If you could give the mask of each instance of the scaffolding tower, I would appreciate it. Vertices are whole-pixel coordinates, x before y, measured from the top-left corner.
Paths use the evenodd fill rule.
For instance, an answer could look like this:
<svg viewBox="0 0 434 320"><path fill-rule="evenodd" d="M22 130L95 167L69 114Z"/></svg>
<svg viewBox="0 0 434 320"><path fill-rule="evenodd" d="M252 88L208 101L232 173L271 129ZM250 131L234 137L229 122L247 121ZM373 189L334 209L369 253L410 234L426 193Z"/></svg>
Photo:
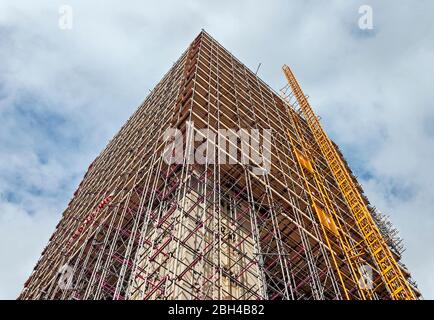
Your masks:
<svg viewBox="0 0 434 320"><path fill-rule="evenodd" d="M393 299L402 297L392 291L357 219L323 150L307 120L291 101L297 94L292 91L282 98L207 33L202 31L88 169L21 293L19 299L256 299ZM221 130L257 129L258 134L249 141L262 143L256 153L270 152L270 169L264 174L255 173L255 166L233 158L223 163L210 161L196 163L185 156L182 163L166 163L163 151L172 143L163 137L167 128L175 128L185 136L190 136L188 123L194 123L194 132L209 129L217 134ZM407 269L399 262L401 251L390 249L390 255L414 298L420 294ZM239 141L218 140L215 145L225 158L230 156L224 147L229 144L255 164L252 154L245 154ZM363 201L369 204L354 176L348 172ZM387 234L391 229L382 226L377 236ZM338 148L334 145L343 165L348 166ZM271 137L263 135L263 129L271 130Z"/></svg>

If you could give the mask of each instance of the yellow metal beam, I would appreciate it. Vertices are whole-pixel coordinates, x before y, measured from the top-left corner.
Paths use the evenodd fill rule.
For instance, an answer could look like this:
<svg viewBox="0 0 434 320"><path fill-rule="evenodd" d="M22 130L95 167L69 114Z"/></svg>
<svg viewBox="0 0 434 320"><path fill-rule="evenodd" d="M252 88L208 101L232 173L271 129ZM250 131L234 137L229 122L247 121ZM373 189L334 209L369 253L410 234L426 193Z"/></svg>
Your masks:
<svg viewBox="0 0 434 320"><path fill-rule="evenodd" d="M382 236L367 207L358 189L334 146L322 127L318 119L303 92L291 69L287 65L283 65L283 71L288 82L297 100L310 129L326 160L353 215L357 225L364 237L365 241L376 264L381 273L382 279L390 294L392 299L414 300L415 296L413 291L410 287L399 266Z"/></svg>
<svg viewBox="0 0 434 320"><path fill-rule="evenodd" d="M358 290L361 299L372 299L373 295L369 288L362 288L359 281L361 276L360 269L357 265L357 261L350 258L355 255L346 234L343 229L336 212L330 199L322 177L318 171L317 166L313 160L314 159L311 147L304 137L299 122L299 118L295 116L295 113L290 111L288 105L288 115L291 123L295 129L296 136L302 147L304 154L302 154L295 148L295 144L288 130L288 138L292 146L302 172L303 180L305 181L306 189L311 197L312 207L318 217L321 226L324 226L336 236L347 261L350 272L350 276ZM319 199L314 196L307 178L307 173L311 173L314 184L320 195ZM339 279L343 281L340 266L335 264ZM343 286L346 299L350 299L349 293L345 284ZM330 246L329 236L322 227L328 245ZM325 211L318 206L318 200L323 204ZM303 168L307 170L306 175Z"/></svg>

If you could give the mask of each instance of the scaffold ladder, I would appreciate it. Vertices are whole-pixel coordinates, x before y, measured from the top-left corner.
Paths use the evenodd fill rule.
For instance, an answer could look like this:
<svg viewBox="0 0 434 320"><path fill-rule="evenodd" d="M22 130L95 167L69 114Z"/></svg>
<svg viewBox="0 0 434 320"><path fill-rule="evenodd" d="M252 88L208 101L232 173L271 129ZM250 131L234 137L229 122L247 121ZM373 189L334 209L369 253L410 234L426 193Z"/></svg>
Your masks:
<svg viewBox="0 0 434 320"><path fill-rule="evenodd" d="M287 65L283 65L283 71L308 125L336 180L342 193L369 248L372 256L380 272L386 287L390 293L392 299L409 300L415 299L414 292L410 287L391 251L382 236L369 211L359 191L337 151L322 127L318 119L310 105L291 69Z"/></svg>

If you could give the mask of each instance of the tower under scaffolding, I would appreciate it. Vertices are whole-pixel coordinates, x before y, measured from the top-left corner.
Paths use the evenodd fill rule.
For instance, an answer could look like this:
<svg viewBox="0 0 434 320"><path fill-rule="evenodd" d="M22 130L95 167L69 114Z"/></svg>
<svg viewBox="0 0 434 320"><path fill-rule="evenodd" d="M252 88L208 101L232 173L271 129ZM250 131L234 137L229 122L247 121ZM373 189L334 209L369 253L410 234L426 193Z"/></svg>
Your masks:
<svg viewBox="0 0 434 320"><path fill-rule="evenodd" d="M383 266L361 220L354 213L355 206L342 188L342 182L336 172L303 111L303 100L293 84L283 96L276 93L208 34L202 31L113 139L89 167L20 295L20 299L285 299L391 299L418 298L420 294L407 269L399 262L403 247L395 229L368 201L336 145L330 142L346 171L377 230L375 240L390 249L380 248L386 253L395 273L402 276L401 287L395 287L387 266ZM179 163L168 163L165 151L173 142L164 137L167 128L174 128L187 139L206 128L220 137L220 131L235 132L238 137L246 130L256 130L249 137L248 153L239 138L234 141L223 139L212 140L224 161L194 162L187 156ZM259 174L256 154L261 155L269 170ZM226 151L228 144L240 157L233 157ZM192 147L196 148L201 141L193 139ZM268 152L270 159L263 157Z"/></svg>

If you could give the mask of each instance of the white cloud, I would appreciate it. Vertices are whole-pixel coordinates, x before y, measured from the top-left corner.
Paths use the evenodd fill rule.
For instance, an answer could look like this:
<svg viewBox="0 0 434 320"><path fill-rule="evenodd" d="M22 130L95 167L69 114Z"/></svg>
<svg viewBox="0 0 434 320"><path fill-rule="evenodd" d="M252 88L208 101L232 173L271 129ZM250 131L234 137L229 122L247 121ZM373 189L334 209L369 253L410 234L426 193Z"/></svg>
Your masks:
<svg viewBox="0 0 434 320"><path fill-rule="evenodd" d="M159 2L155 6L134 0L122 5L114 1L70 1L74 14L73 30L63 31L58 28L58 7L65 1L16 1L0 4L0 130L0 232L4 240L0 247L0 298L15 298L51 233L53 228L85 169L202 28L206 30L253 70L262 62L259 75L277 90L285 84L280 68L284 62L292 66L302 85L332 136L343 148L352 165L371 174L362 181L373 204L390 214L408 245L404 260L427 298L434 298L433 253L428 244L434 242L432 209L434 205L433 188L434 174L428 169L434 157L434 118L432 82L434 71L434 23L431 16L434 4L428 1L398 3L391 1L374 2L374 31L367 35L357 29L358 7L366 1L344 2L276 1L272 3L255 1L226 2L196 1Z"/></svg>
<svg viewBox="0 0 434 320"><path fill-rule="evenodd" d="M28 204L16 205L1 201L0 204L0 233L1 237L0 246L0 251L2 255L0 262L0 299L13 299L17 297L23 286L24 282L35 265L43 248L46 244L60 215L52 215L53 209L49 207L45 207L31 215L28 214L27 208ZM40 199L34 201L41 203Z"/></svg>

